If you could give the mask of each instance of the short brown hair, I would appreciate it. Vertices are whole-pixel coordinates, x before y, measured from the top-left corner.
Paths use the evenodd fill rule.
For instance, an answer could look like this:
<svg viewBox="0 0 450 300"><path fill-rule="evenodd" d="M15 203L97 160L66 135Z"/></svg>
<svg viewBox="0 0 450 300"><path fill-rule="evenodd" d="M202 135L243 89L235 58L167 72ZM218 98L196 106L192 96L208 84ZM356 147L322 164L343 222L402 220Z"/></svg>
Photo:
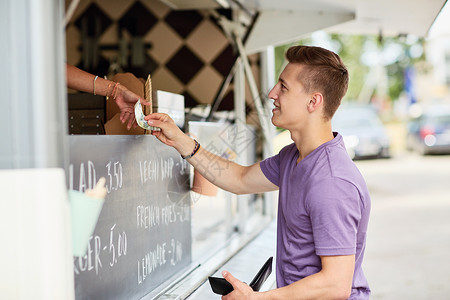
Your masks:
<svg viewBox="0 0 450 300"><path fill-rule="evenodd" d="M293 46L288 49L286 53L287 60L291 63L297 63L305 66L305 72L301 73L299 78L307 92L317 91L323 94L324 100L324 118L331 119L339 106L343 97L347 91L349 78L348 71L346 67L339 56L333 52L320 47L310 46Z"/></svg>

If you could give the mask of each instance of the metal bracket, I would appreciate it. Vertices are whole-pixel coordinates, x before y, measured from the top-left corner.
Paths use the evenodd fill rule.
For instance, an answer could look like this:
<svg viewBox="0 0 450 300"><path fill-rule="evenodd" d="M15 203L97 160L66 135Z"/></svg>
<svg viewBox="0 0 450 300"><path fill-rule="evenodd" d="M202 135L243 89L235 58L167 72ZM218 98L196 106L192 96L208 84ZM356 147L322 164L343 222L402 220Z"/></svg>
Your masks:
<svg viewBox="0 0 450 300"><path fill-rule="evenodd" d="M255 105L260 123L266 149L270 154L273 152L271 148L271 139L269 135L270 129L270 124L269 117L266 113L256 84L244 46L241 38L244 27L240 24L236 22L233 22L220 15L215 11L211 11L211 14L215 17L227 36L233 43L238 52L239 56L236 61L240 60L243 64L246 77L252 96L253 101ZM234 76L236 63L232 66L231 76ZM230 82L232 78L226 78L225 82ZM210 117L213 112L211 108Z"/></svg>

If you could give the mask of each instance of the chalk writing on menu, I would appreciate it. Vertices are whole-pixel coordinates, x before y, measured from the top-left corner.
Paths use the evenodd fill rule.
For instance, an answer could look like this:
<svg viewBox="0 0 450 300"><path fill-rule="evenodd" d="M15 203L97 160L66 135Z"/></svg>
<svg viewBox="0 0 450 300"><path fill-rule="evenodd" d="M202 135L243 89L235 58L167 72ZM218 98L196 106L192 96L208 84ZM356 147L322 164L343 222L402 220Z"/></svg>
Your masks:
<svg viewBox="0 0 450 300"><path fill-rule="evenodd" d="M106 178L107 195L95 230L89 241L86 256L74 258L75 286L76 299L139 299L161 285L169 278L187 266L191 260L191 243L190 220L191 216L189 186L189 167L176 151L164 145L151 136L70 136L70 164L68 170L68 188L83 191L92 188L101 176Z"/></svg>

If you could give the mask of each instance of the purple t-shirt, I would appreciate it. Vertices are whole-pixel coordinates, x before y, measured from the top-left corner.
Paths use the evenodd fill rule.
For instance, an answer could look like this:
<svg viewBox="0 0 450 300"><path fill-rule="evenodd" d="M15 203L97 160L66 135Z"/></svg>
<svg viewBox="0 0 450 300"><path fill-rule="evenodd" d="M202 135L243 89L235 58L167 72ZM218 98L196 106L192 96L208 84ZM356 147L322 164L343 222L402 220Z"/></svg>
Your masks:
<svg viewBox="0 0 450 300"><path fill-rule="evenodd" d="M266 177L273 183L279 187L279 199L278 210L276 275L278 287L283 287L322 270L320 256L351 255L355 254L355 269L353 278L351 299L369 299L370 291L367 281L361 267L366 243L366 236L370 211L370 199L367 187L363 178L356 166L347 154L341 134L335 133L335 138L317 148L297 164L299 154L295 144L287 145L276 155L265 160L260 163L261 168Z"/></svg>

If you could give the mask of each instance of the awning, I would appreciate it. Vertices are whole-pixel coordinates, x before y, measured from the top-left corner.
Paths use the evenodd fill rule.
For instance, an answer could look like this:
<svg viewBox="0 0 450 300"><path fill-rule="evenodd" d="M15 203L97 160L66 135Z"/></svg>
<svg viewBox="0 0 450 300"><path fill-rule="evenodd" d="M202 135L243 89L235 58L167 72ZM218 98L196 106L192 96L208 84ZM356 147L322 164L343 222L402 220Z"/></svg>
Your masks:
<svg viewBox="0 0 450 300"><path fill-rule="evenodd" d="M411 34L419 36L425 36L447 0L313 0L193 0L189 1L181 0L161 0L175 9L196 9L229 8L241 9L250 13L258 12L259 16L245 45L247 53L255 52L269 45L278 45L297 40L306 34L319 30L325 30L333 32L359 34L380 34L392 36L402 34Z"/></svg>

